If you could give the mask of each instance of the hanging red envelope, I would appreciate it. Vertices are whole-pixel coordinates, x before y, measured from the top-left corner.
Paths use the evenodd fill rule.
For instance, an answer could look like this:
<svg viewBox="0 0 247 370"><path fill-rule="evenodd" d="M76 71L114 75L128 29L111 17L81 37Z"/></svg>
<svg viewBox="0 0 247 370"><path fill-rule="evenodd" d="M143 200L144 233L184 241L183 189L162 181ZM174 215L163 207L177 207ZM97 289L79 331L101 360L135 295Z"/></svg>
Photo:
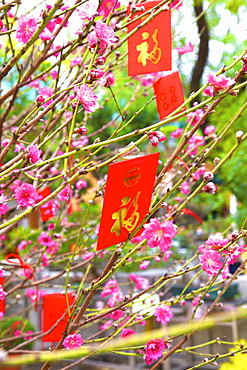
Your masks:
<svg viewBox="0 0 247 370"><path fill-rule="evenodd" d="M0 312L3 312L4 314L5 310L5 299L1 300L0 301ZM4 282L4 277L0 277L0 285L3 286Z"/></svg>
<svg viewBox="0 0 247 370"><path fill-rule="evenodd" d="M41 217L43 222L47 221L51 218L54 217L54 211L52 206L52 202L48 201L50 202L48 202L42 206L40 208ZM38 191L40 198L39 200L41 200L45 198L52 193L51 192L49 185L43 189Z"/></svg>
<svg viewBox="0 0 247 370"><path fill-rule="evenodd" d="M129 76L144 74L155 72L171 70L172 66L172 53L171 30L171 10L164 10L157 15L148 23L136 31L133 35L128 38L128 72ZM149 1L136 5L146 9L143 11L137 11L133 14L130 13L130 7L128 7L127 12L131 20L132 20L149 10L160 3L160 1ZM128 32L132 31L148 17L152 14L150 12L139 19L128 25Z"/></svg>
<svg viewBox="0 0 247 370"><path fill-rule="evenodd" d="M129 234L135 230L147 214L149 210L150 203L153 190L155 177L160 153L156 153L140 157L109 165L109 167L102 213L98 238L97 251L127 240Z"/></svg>
<svg viewBox="0 0 247 370"><path fill-rule="evenodd" d="M161 120L170 114L182 104L184 103L184 97L181 83L179 74L177 71L165 76L160 78L154 85L154 89L156 97L157 106L159 114ZM181 109L185 111L185 108Z"/></svg>
<svg viewBox="0 0 247 370"><path fill-rule="evenodd" d="M66 313L64 317L49 334L45 335L42 339L43 342L58 342L61 338L67 324L68 320L68 309L73 303L75 298L74 293L69 293L66 300L66 295L59 293L49 294L44 295L43 300L42 315L41 319L42 327L42 331L45 332L47 331L60 320L62 316Z"/></svg>

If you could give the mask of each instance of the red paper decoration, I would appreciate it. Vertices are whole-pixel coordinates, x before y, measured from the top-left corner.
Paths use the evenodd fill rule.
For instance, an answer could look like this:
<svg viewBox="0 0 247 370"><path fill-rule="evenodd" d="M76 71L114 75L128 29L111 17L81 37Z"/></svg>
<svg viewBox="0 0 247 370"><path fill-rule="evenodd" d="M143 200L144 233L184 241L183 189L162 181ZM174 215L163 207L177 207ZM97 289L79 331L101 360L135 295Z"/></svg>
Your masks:
<svg viewBox="0 0 247 370"><path fill-rule="evenodd" d="M54 212L52 208L52 204L49 202L40 207L40 211L41 217L43 222L47 221L51 218L54 217ZM47 197L47 196L51 194L50 186L49 188L48 186L43 189L38 191L38 192L40 196L40 200L42 200Z"/></svg>
<svg viewBox="0 0 247 370"><path fill-rule="evenodd" d="M44 295L43 300L43 306L41 322L42 322L42 331L45 332L49 330L64 314L73 303L75 298L73 293L68 294L66 300L66 295L59 293L49 294ZM61 320L51 332L43 337L42 340L44 342L58 342L61 338L67 324L68 318L68 313L66 313L65 317Z"/></svg>
<svg viewBox="0 0 247 370"><path fill-rule="evenodd" d="M172 50L171 33L171 10L166 10L157 15L147 24L136 31L128 40L128 70L129 76L132 76L154 72L171 70L172 66L172 59L171 54ZM137 5L145 8L145 11L138 11L133 14L130 13L130 6L127 10L128 14L131 14L130 19L132 20L138 17L146 11L152 8L161 2L159 1L148 1ZM130 32L134 29L148 17L149 17L151 13L148 14L128 25L128 32Z"/></svg>
<svg viewBox="0 0 247 370"><path fill-rule="evenodd" d="M177 71L165 76L160 78L154 85L154 89L156 97L157 106L159 114L161 120L170 114L182 104L184 103L184 98L181 81L180 80L179 74ZM185 110L185 108L182 109Z"/></svg>
<svg viewBox="0 0 247 370"><path fill-rule="evenodd" d="M0 301L0 312L5 312L5 299L1 300ZM3 287L4 281L4 277L0 277L0 285L2 285Z"/></svg>
<svg viewBox="0 0 247 370"><path fill-rule="evenodd" d="M119 243L125 241L130 233L136 229L148 212L152 195L159 156L160 153L153 154L109 165L105 194L98 239L97 251Z"/></svg>

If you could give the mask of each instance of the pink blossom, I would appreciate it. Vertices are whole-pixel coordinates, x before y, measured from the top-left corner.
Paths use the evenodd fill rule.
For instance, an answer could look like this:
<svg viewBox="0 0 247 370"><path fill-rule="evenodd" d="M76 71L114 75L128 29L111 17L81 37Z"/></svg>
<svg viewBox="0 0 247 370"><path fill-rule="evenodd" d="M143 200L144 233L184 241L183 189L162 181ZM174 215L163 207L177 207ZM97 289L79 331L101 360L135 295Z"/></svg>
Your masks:
<svg viewBox="0 0 247 370"><path fill-rule="evenodd" d="M4 316L4 312L2 311L0 311L0 318L1 320Z"/></svg>
<svg viewBox="0 0 247 370"><path fill-rule="evenodd" d="M99 0L90 0L80 6L78 13L81 19L83 20L87 20L92 21L94 17L97 13L97 11L99 4Z"/></svg>
<svg viewBox="0 0 247 370"><path fill-rule="evenodd" d="M134 283L135 281L136 287L137 290L141 289L145 289L149 286L149 282L148 279L144 278L145 277L138 276L133 273L131 273L130 272L129 277Z"/></svg>
<svg viewBox="0 0 247 370"><path fill-rule="evenodd" d="M183 0L173 0L171 4L170 5L171 10L172 8L176 8L177 9L183 5L182 2L183 4Z"/></svg>
<svg viewBox="0 0 247 370"><path fill-rule="evenodd" d="M195 181L200 179L202 175L203 177L205 172L205 167L203 166L198 169L198 170L194 172L193 177L193 178Z"/></svg>
<svg viewBox="0 0 247 370"><path fill-rule="evenodd" d="M41 259L42 265L45 267L49 266L49 259L47 254L45 253L43 253Z"/></svg>
<svg viewBox="0 0 247 370"><path fill-rule="evenodd" d="M108 316L110 316L112 320L117 320L121 318L122 316L123 318L124 312L121 310L117 310L115 311Z"/></svg>
<svg viewBox="0 0 247 370"><path fill-rule="evenodd" d="M17 247L19 251L20 251L24 250L27 246L28 244L26 240L22 240L18 245Z"/></svg>
<svg viewBox="0 0 247 370"><path fill-rule="evenodd" d="M198 305L201 299L200 297L194 297L192 301L192 305L195 307Z"/></svg>
<svg viewBox="0 0 247 370"><path fill-rule="evenodd" d="M68 200L72 197L73 191L70 186L67 186L57 194L57 198L61 201L70 201Z"/></svg>
<svg viewBox="0 0 247 370"><path fill-rule="evenodd" d="M84 108L87 112L92 113L96 111L99 107L99 105L97 101L96 102L97 97L94 93L86 84L79 86L75 86L74 89L76 93L77 97L78 100L83 104Z"/></svg>
<svg viewBox="0 0 247 370"><path fill-rule="evenodd" d="M155 256L154 259L156 262L160 262L161 260L160 256Z"/></svg>
<svg viewBox="0 0 247 370"><path fill-rule="evenodd" d="M247 72L247 57L244 57L242 61L242 67L244 72Z"/></svg>
<svg viewBox="0 0 247 370"><path fill-rule="evenodd" d="M203 116L204 115L204 111L201 109L199 108L194 111L187 114L187 119L188 117L189 123L193 126L195 126L198 122ZM202 123L205 121L200 122Z"/></svg>
<svg viewBox="0 0 247 370"><path fill-rule="evenodd" d="M196 155L198 151L198 146L203 146L205 143L204 137L200 135L194 135L189 139L188 144L187 150L190 156L191 155Z"/></svg>
<svg viewBox="0 0 247 370"><path fill-rule="evenodd" d="M6 213L8 210L8 203L7 205L8 200L6 196L3 194L1 194L0 197L0 217L5 214L6 214Z"/></svg>
<svg viewBox="0 0 247 370"><path fill-rule="evenodd" d="M108 26L104 22L100 20L101 21L97 21L95 27L95 32L97 37L100 42L100 46L103 50L105 49L107 45L111 45L115 43L118 40L112 27Z"/></svg>
<svg viewBox="0 0 247 370"><path fill-rule="evenodd" d="M84 261L90 259L94 257L94 252L93 252L87 251L89 252L84 253L82 257L82 261L83 259Z"/></svg>
<svg viewBox="0 0 247 370"><path fill-rule="evenodd" d="M17 337L18 336L23 333L22 332L20 329L16 329L18 330L15 330L14 335L15 336Z"/></svg>
<svg viewBox="0 0 247 370"><path fill-rule="evenodd" d="M148 133L148 137L150 142L152 146L157 146L159 142L162 142L166 140L166 137L162 132L158 131L153 131L155 132Z"/></svg>
<svg viewBox="0 0 247 370"><path fill-rule="evenodd" d="M58 71L55 69L53 69L50 73L51 76L53 80L57 80L56 79L58 75Z"/></svg>
<svg viewBox="0 0 247 370"><path fill-rule="evenodd" d="M116 0L103 0L103 1L98 11L98 13L101 17L102 14L104 18L107 18L111 11L112 12L114 10L119 8L121 4L120 3L118 0L116 3Z"/></svg>
<svg viewBox="0 0 247 370"><path fill-rule="evenodd" d="M75 186L76 186L77 189L82 189L87 187L87 185L88 185L86 180L81 179L77 181Z"/></svg>
<svg viewBox="0 0 247 370"><path fill-rule="evenodd" d="M23 143L19 143L17 142L15 146L14 152L18 152L17 153L25 149L25 147Z"/></svg>
<svg viewBox="0 0 247 370"><path fill-rule="evenodd" d="M168 261L172 254L172 251L170 250L166 250L168 251L164 252L163 261L166 262Z"/></svg>
<svg viewBox="0 0 247 370"><path fill-rule="evenodd" d="M31 163L33 164L39 161L40 159L41 154L42 156L42 152L39 148L38 150L38 147L34 145L30 145L27 149L28 153L28 156Z"/></svg>
<svg viewBox="0 0 247 370"><path fill-rule="evenodd" d="M124 298L124 296L122 292L122 291L118 290L120 291L114 292L112 293L110 298L108 299L107 304L108 307L114 307L117 303L121 302Z"/></svg>
<svg viewBox="0 0 247 370"><path fill-rule="evenodd" d="M145 353L144 360L146 361L147 365L150 365L155 361L162 356L163 352L163 350L168 348L170 347L169 343L166 342L162 339L150 339L146 344L145 349Z"/></svg>
<svg viewBox="0 0 247 370"><path fill-rule="evenodd" d="M220 90L225 89L235 84L236 82L235 80L229 77L224 76L226 75L221 75L217 76L212 74L213 73L209 73L207 77L208 77L208 81L211 86L213 86L216 91Z"/></svg>
<svg viewBox="0 0 247 370"><path fill-rule="evenodd" d="M52 242L52 237L49 235L44 231L42 231L38 239L39 242L44 246L50 246L50 245Z"/></svg>
<svg viewBox="0 0 247 370"><path fill-rule="evenodd" d="M46 100L53 95L53 89L48 87L44 87L39 90L39 95L44 96L42 97ZM44 108L45 108L50 105L53 101L53 99L48 100L46 103L43 104Z"/></svg>
<svg viewBox="0 0 247 370"><path fill-rule="evenodd" d="M105 323L100 326L100 330L104 330L111 326L113 322L112 320L109 320L105 322Z"/></svg>
<svg viewBox="0 0 247 370"><path fill-rule="evenodd" d="M140 264L139 269L142 270L143 270L149 267L150 263L150 261L142 261Z"/></svg>
<svg viewBox="0 0 247 370"><path fill-rule="evenodd" d="M77 140L73 140L71 144L72 144L72 146L76 148L77 147L83 147L88 144L89 140L87 137L84 137L84 138Z"/></svg>
<svg viewBox="0 0 247 370"><path fill-rule="evenodd" d="M22 183L20 186L15 189L15 193L14 194L19 206L22 208L23 208L34 205L37 200L39 197L39 196L35 188L30 184L26 183Z"/></svg>
<svg viewBox="0 0 247 370"><path fill-rule="evenodd" d="M47 294L45 290L40 289L38 290L29 288L26 290L26 294L29 299L33 302L37 301L35 300L39 300L46 294Z"/></svg>
<svg viewBox="0 0 247 370"><path fill-rule="evenodd" d="M39 38L43 41L47 41L51 40L53 36L51 31L49 29L45 28L41 33L39 36Z"/></svg>
<svg viewBox="0 0 247 370"><path fill-rule="evenodd" d="M141 81L141 85L146 87L153 86L153 85L155 81L155 75L153 74L148 74L144 75Z"/></svg>
<svg viewBox="0 0 247 370"><path fill-rule="evenodd" d="M218 250L222 249L225 246L229 243L229 240L226 238L224 238L218 233L214 235L211 235L209 239L205 242L206 245L213 249Z"/></svg>
<svg viewBox="0 0 247 370"><path fill-rule="evenodd" d="M167 323L172 319L173 315L171 308L171 307L163 303L160 306L155 309L154 316L156 316L156 321L162 323L160 324L165 324Z"/></svg>
<svg viewBox="0 0 247 370"><path fill-rule="evenodd" d="M205 96L209 96L212 97L214 92L214 88L211 86L207 86L203 91L203 95Z"/></svg>
<svg viewBox="0 0 247 370"><path fill-rule="evenodd" d="M103 298L107 296L108 295L112 295L110 294L115 293L119 291L119 289L118 282L114 279L109 279L111 280L107 281L100 296Z"/></svg>
<svg viewBox="0 0 247 370"><path fill-rule="evenodd" d="M178 47L176 48L179 54L181 55L187 53L193 52L194 51L194 47L190 41L187 45L186 43L183 47Z"/></svg>
<svg viewBox="0 0 247 370"><path fill-rule="evenodd" d="M36 30L37 26L37 20L34 16L30 16L24 15L18 19L18 26L16 32L16 37L18 41L25 43L27 43L30 39Z"/></svg>
<svg viewBox="0 0 247 370"><path fill-rule="evenodd" d="M145 326L146 325L146 321L142 315L137 315L134 322L142 326Z"/></svg>
<svg viewBox="0 0 247 370"><path fill-rule="evenodd" d="M237 262L239 257L241 256L241 254L245 252L245 248L244 247L239 245L234 245L236 246L231 246L229 249L228 256L227 260L228 264L233 264Z"/></svg>
<svg viewBox="0 0 247 370"><path fill-rule="evenodd" d="M77 57L72 60L71 59L70 66L72 68L75 66L80 66L83 60L81 56L79 56Z"/></svg>
<svg viewBox="0 0 247 370"><path fill-rule="evenodd" d="M33 335L33 331L31 330L29 330L25 332L26 336L23 338L26 340L32 339Z"/></svg>
<svg viewBox="0 0 247 370"><path fill-rule="evenodd" d="M71 334L66 337L63 342L63 346L68 350L72 349L76 349L80 348L84 341L82 338L80 334L74 333L76 334Z"/></svg>
<svg viewBox="0 0 247 370"><path fill-rule="evenodd" d="M180 138L184 131L184 129L180 128L178 129L174 130L176 131L171 132L171 137L174 138Z"/></svg>
<svg viewBox="0 0 247 370"><path fill-rule="evenodd" d="M221 257L221 254L218 252L212 249L207 250L206 248L200 256L199 254L199 258L201 265L202 269L210 275L214 275L213 276L217 275L219 271L222 267L222 262L220 261Z"/></svg>
<svg viewBox="0 0 247 370"><path fill-rule="evenodd" d="M3 142L1 143L4 148L9 144L10 140L10 139L5 138L1 141Z"/></svg>
<svg viewBox="0 0 247 370"><path fill-rule="evenodd" d="M49 245L46 250L48 254L54 255L58 250L59 249L59 245L58 242L57 242L53 240Z"/></svg>
<svg viewBox="0 0 247 370"><path fill-rule="evenodd" d="M95 31L93 31L89 33L87 37L88 43L90 49L94 49L97 45L98 43L98 39Z"/></svg>
<svg viewBox="0 0 247 370"><path fill-rule="evenodd" d="M3 290L3 289L2 285L0 285L0 300L4 300L6 295L8 294Z"/></svg>
<svg viewBox="0 0 247 370"><path fill-rule="evenodd" d="M122 331L121 336L122 338L131 336L137 333L133 330L131 329L126 329L125 327Z"/></svg>
<svg viewBox="0 0 247 370"><path fill-rule="evenodd" d="M0 266L0 276L1 278L5 276L5 272L2 268L2 266Z"/></svg>
<svg viewBox="0 0 247 370"><path fill-rule="evenodd" d="M181 193L184 194L188 194L190 192L190 188L189 184L187 180L186 180L181 184L180 189Z"/></svg>
<svg viewBox="0 0 247 370"><path fill-rule="evenodd" d="M216 131L216 127L213 125L208 125L210 126L206 126L204 130L204 134L207 136L210 135Z"/></svg>
<svg viewBox="0 0 247 370"><path fill-rule="evenodd" d="M150 248L159 247L162 252L166 252L170 247L172 242L171 239L176 236L177 230L176 226L174 225L172 221L165 221L164 223L160 223L158 219L154 218L152 218L151 220L150 218L150 223L144 225L145 230L142 233L142 235L143 239L147 239L147 242L150 247Z"/></svg>

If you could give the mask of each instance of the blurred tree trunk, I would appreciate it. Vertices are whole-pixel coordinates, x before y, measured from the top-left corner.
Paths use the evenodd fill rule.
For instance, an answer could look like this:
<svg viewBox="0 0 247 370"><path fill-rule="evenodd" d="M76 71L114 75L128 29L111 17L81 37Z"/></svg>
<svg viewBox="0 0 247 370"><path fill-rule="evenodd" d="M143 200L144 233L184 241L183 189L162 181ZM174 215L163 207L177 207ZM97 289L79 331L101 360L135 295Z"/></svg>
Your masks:
<svg viewBox="0 0 247 370"><path fill-rule="evenodd" d="M201 79L205 66L207 62L209 50L209 33L207 21L204 14L202 14L203 10L203 0L194 0L194 9L197 19L197 24L200 41L197 59L194 67L190 84L190 93L195 92L200 88L201 83ZM193 105L194 100L190 103ZM198 96L195 100L198 101Z"/></svg>

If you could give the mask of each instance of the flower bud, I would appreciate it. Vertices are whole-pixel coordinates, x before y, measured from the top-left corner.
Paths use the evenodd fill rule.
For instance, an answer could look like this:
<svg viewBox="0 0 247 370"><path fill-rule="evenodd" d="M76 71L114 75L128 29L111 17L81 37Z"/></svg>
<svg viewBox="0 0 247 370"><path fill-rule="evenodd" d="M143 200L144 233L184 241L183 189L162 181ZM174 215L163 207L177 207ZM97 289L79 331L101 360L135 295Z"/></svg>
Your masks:
<svg viewBox="0 0 247 370"><path fill-rule="evenodd" d="M152 146L157 146L158 144L158 142L162 142L162 141L166 140L166 137L162 132L158 131L153 131L155 132L148 133L148 137L150 142Z"/></svg>
<svg viewBox="0 0 247 370"><path fill-rule="evenodd" d="M236 137L239 144L242 140L243 135L244 135L243 131L240 130L236 132Z"/></svg>
<svg viewBox="0 0 247 370"><path fill-rule="evenodd" d="M102 56L98 56L95 61L96 64L99 65L103 65L105 63L106 59L106 58Z"/></svg>
<svg viewBox="0 0 247 370"><path fill-rule="evenodd" d="M204 188L203 186L203 191L210 194L215 194L218 188L217 187L213 182L208 182Z"/></svg>
<svg viewBox="0 0 247 370"><path fill-rule="evenodd" d="M204 173L203 178L206 182L213 180L214 176L212 172L208 171Z"/></svg>
<svg viewBox="0 0 247 370"><path fill-rule="evenodd" d="M86 135L88 133L88 129L84 126L82 126L77 129L77 133L81 135Z"/></svg>
<svg viewBox="0 0 247 370"><path fill-rule="evenodd" d="M38 95L36 99L37 106L41 106L45 100L45 99L42 95Z"/></svg>

